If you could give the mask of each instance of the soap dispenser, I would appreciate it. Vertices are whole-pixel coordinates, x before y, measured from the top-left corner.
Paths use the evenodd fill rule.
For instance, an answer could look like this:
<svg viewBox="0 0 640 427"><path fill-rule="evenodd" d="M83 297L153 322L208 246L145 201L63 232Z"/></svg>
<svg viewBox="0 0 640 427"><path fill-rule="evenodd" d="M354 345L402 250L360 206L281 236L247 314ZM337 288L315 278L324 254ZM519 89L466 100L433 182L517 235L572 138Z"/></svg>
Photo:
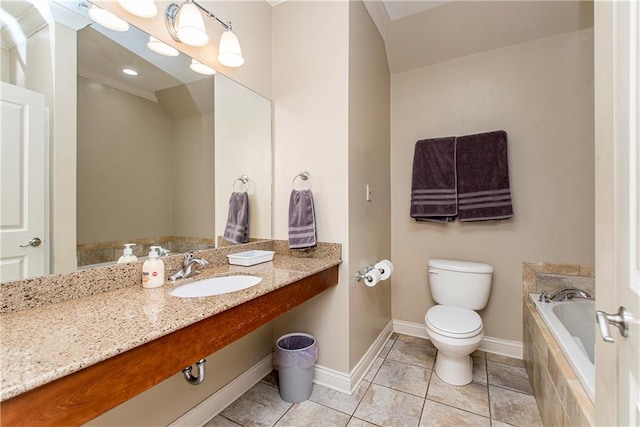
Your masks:
<svg viewBox="0 0 640 427"><path fill-rule="evenodd" d="M135 244L128 243L124 245L125 247L123 254L118 260L117 262L118 264L135 262L137 261L137 257L133 254L132 246L135 246Z"/></svg>
<svg viewBox="0 0 640 427"><path fill-rule="evenodd" d="M142 286L145 288L154 288L163 286L164 282L164 263L160 257L158 250L161 246L151 246L148 258L143 264L142 271Z"/></svg>

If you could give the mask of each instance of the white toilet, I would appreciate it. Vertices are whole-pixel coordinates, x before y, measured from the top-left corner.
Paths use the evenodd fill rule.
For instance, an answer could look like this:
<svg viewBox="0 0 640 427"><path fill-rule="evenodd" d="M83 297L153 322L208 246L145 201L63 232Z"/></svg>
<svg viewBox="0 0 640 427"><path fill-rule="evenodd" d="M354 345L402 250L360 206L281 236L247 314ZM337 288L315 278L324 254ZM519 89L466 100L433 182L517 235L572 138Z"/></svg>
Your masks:
<svg viewBox="0 0 640 427"><path fill-rule="evenodd" d="M433 259L428 262L429 283L432 299L439 304L429 309L425 316L426 331L433 344L438 350L434 371L444 381L453 385L464 385L470 383L473 377L473 364L470 354L478 348L484 335L482 319L475 311L485 308L489 298L493 269L491 265L480 263L441 259Z"/></svg>

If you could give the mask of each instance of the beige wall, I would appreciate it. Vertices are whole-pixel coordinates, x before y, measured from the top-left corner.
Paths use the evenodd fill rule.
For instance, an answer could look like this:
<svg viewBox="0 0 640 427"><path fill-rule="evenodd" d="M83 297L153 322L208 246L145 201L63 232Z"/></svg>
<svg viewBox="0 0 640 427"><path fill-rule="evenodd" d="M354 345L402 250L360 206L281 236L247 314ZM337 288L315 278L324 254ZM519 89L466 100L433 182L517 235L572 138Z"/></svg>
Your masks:
<svg viewBox="0 0 640 427"><path fill-rule="evenodd" d="M349 2L349 209L349 294L349 368L353 369L391 319L391 299L392 279L379 283L376 287L370 288L355 280L356 271L379 260L391 258L390 145L390 78L384 43L362 2ZM368 183L372 189L372 201L366 201L365 190Z"/></svg>
<svg viewBox="0 0 640 427"><path fill-rule="evenodd" d="M270 239L272 235L271 219L272 201L272 184L271 103L268 99L258 96L249 89L235 83L224 76L216 75L215 86L215 103L218 107L215 113L215 143L216 195L215 236L222 236L226 227L229 207L229 196L232 191L242 191L245 187L249 197L249 228L251 238L263 238ZM246 187L236 179L242 175L248 175L249 181Z"/></svg>
<svg viewBox="0 0 640 427"><path fill-rule="evenodd" d="M287 223L289 196L292 188L292 179L302 170L310 171L319 241L343 243L343 257L338 286L318 296L275 321L275 336L294 331L311 333L317 338L319 345L319 364L341 372L349 372L349 285L350 281L349 246L346 240L349 232L348 209L349 170L348 149L349 44L348 40L349 2L322 2L288 1L273 8L273 73L274 167L274 239L287 239L288 227Z"/></svg>
<svg viewBox="0 0 640 427"><path fill-rule="evenodd" d="M391 96L392 255L396 265L392 309L394 319L423 323L426 310L432 305L427 282L427 260L437 257L487 262L495 267L491 299L482 314L487 336L516 341L522 341L521 267L522 261L552 261L556 263L594 264L594 239L593 30L581 30L460 58L407 72L392 75ZM509 167L515 217L508 221L438 224L416 222L409 217L409 201L413 152L416 140L431 137L470 134L504 128L509 136Z"/></svg>
<svg viewBox="0 0 640 427"><path fill-rule="evenodd" d="M78 233L78 244L169 235L173 234L172 183L173 161L173 121L160 104L91 80L78 76L78 166L77 191Z"/></svg>

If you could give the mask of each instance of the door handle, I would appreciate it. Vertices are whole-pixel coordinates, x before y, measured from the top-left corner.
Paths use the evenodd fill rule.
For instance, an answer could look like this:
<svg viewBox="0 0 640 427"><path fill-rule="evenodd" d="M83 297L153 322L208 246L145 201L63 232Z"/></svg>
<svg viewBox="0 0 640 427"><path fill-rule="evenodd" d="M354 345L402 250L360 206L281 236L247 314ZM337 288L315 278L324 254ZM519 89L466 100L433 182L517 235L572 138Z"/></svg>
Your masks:
<svg viewBox="0 0 640 427"><path fill-rule="evenodd" d="M628 337L628 323L627 321L630 317L626 307L620 306L617 314L609 314L601 310L596 311L596 320L599 326L601 335L604 341L608 343L612 343L616 341L611 335L609 327L610 324L616 326L619 330L621 335L624 337Z"/></svg>
<svg viewBox="0 0 640 427"><path fill-rule="evenodd" d="M29 246L35 247L39 246L42 242L40 238L37 237L33 237L26 245L20 245L20 247L31 247Z"/></svg>

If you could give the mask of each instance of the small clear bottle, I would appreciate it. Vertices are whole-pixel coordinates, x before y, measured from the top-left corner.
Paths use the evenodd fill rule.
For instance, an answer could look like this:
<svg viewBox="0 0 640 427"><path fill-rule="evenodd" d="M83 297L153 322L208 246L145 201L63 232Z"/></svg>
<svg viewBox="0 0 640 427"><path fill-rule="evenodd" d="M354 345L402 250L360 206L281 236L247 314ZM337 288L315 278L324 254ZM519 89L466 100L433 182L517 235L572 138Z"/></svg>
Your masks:
<svg viewBox="0 0 640 427"><path fill-rule="evenodd" d="M161 246L151 246L148 259L143 263L142 272L142 286L145 288L154 288L164 286L164 263L160 257L158 250Z"/></svg>
<svg viewBox="0 0 640 427"><path fill-rule="evenodd" d="M135 244L128 243L124 245L125 247L123 254L118 260L117 262L118 264L135 262L137 261L137 257L133 254L132 246L135 246Z"/></svg>

